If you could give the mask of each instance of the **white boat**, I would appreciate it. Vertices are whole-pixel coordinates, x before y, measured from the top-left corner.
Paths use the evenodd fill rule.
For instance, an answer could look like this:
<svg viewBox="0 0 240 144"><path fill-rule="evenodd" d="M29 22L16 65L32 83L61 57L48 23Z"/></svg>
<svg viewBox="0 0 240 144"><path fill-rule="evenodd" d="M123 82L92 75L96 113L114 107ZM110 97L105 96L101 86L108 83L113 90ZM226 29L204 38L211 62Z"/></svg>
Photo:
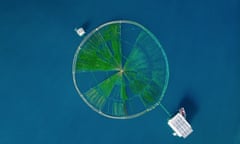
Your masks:
<svg viewBox="0 0 240 144"><path fill-rule="evenodd" d="M86 33L84 29L82 27L80 28L75 28L76 33L81 37Z"/></svg>

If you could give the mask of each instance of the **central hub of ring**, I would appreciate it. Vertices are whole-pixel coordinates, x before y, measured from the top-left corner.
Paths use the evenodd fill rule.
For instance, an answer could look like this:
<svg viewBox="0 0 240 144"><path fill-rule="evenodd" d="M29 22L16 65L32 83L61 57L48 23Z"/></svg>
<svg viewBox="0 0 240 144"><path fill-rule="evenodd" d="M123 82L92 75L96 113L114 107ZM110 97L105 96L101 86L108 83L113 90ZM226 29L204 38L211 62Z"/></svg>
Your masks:
<svg viewBox="0 0 240 144"><path fill-rule="evenodd" d="M123 73L125 71L122 69L120 69L120 73Z"/></svg>

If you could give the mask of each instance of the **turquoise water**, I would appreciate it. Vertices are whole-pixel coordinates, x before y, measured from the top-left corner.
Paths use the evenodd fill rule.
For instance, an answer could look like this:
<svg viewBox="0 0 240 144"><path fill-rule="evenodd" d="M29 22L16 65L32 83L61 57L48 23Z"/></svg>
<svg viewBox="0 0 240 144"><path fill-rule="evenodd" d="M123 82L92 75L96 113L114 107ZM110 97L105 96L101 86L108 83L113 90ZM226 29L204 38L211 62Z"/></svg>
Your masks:
<svg viewBox="0 0 240 144"><path fill-rule="evenodd" d="M95 0L83 1L76 0L60 1L27 1L23 2L14 1L1 1L0 8L0 64L1 68L0 75L0 144L30 143L72 143L91 144L96 143L103 144L138 143L142 144L157 143L186 143L201 144L205 143L240 144L240 91L239 82L240 62L239 58L240 52L240 11L240 2L236 0L218 0L209 1L205 0L196 2L188 0L160 1L110 1L99 1ZM170 71L169 85L163 103L172 114L180 106L184 105L195 132L185 140L171 136L171 130L166 124L168 116L160 107L138 118L129 120L114 120L103 117L88 108L78 95L73 85L71 68L74 53L81 40L73 31L75 27L83 24L87 25L87 32L104 22L118 19L128 19L139 22L153 32L162 44L168 56Z"/></svg>

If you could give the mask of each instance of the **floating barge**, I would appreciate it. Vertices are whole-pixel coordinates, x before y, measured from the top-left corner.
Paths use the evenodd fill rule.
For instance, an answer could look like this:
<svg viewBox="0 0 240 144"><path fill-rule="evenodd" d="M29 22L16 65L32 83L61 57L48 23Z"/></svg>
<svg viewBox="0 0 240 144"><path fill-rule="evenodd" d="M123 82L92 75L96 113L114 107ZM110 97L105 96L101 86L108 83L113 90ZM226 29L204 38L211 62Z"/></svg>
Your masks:
<svg viewBox="0 0 240 144"><path fill-rule="evenodd" d="M169 121L168 119L168 124L172 129L174 131L173 135L176 136L186 138L193 132L193 130L191 126L186 119L186 114L184 108L181 108L177 114L173 116Z"/></svg>

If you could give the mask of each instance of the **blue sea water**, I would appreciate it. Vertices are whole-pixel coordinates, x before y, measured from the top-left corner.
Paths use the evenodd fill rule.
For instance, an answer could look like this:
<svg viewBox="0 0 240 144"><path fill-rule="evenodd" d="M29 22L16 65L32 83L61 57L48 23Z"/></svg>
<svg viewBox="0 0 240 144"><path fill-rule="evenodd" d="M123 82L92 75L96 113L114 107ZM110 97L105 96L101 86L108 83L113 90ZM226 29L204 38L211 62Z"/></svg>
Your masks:
<svg viewBox="0 0 240 144"><path fill-rule="evenodd" d="M204 0L200 1L182 0L152 0L148 1L126 0L118 1L104 0L100 1L94 0L61 0L57 1L35 0L31 1L4 0L0 2L0 127L0 144L26 144L39 143L73 144L77 143L84 144L113 144L131 143L148 144L152 143L167 144L206 144L210 143L227 144L240 144L240 139L240 57L240 0ZM194 131L186 140L171 136L172 131L167 125L167 116L160 107L138 118L127 120L115 120L102 117L88 107L77 94L72 81L72 62L74 53L82 39L75 35L74 28L83 24L87 25L87 32L105 22L119 19L127 19L139 22L153 32L162 44L168 57L170 70L169 85L163 103L172 114L181 106L185 106L190 121Z"/></svg>

